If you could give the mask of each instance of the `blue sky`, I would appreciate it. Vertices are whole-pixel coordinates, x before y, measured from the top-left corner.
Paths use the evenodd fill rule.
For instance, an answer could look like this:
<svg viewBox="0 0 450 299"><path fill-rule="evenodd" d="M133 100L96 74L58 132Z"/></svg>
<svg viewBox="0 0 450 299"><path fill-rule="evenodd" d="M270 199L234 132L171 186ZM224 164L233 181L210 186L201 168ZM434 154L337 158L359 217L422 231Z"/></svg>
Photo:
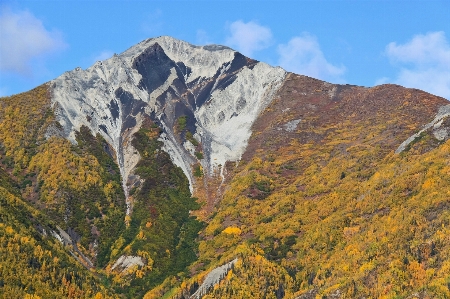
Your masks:
<svg viewBox="0 0 450 299"><path fill-rule="evenodd" d="M450 99L450 1L355 1L300 1L140 1L17 1L1 0L0 5L0 95L4 96L26 91L77 67L87 68L96 61L108 58L147 38L168 35L199 45L213 43L227 45L253 58L274 65L279 65L288 70L332 82L371 86L383 83L394 83L421 89Z"/></svg>

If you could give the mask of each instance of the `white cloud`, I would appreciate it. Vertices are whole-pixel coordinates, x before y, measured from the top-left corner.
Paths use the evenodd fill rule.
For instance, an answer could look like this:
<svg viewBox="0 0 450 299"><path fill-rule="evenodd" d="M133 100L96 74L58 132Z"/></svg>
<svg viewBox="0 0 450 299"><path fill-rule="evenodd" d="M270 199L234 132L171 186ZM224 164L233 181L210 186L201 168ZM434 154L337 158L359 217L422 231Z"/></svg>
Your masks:
<svg viewBox="0 0 450 299"><path fill-rule="evenodd" d="M404 44L398 44L394 42L389 43L386 47L385 52L394 66L399 67L399 71L393 82L404 86L422 89L428 92L450 99L450 46L443 31L438 32L431 32L424 35L416 35L408 42Z"/></svg>
<svg viewBox="0 0 450 299"><path fill-rule="evenodd" d="M237 50L243 54L250 57L253 55L253 52L264 49L270 46L272 42L272 33L270 28L262 26L252 21L244 23L241 19L230 24L228 27L230 34L226 39L225 44Z"/></svg>
<svg viewBox="0 0 450 299"><path fill-rule="evenodd" d="M0 70L2 71L18 73L22 75L31 75L31 61L37 58L41 58L47 54L67 46L62 39L61 35L55 31L49 31L45 28L40 20L27 11L14 12L7 8L3 8L0 12Z"/></svg>
<svg viewBox="0 0 450 299"><path fill-rule="evenodd" d="M114 54L115 53L109 50L104 50L96 56L93 58L94 62L98 61L102 61L111 58Z"/></svg>
<svg viewBox="0 0 450 299"><path fill-rule="evenodd" d="M282 44L278 46L279 61L279 65L288 71L294 72L300 74L305 75L324 80L340 83L344 81L342 77L346 70L344 66L336 66L328 62L321 51L320 46L315 37L306 33L305 33L300 36L294 37L286 44Z"/></svg>
<svg viewBox="0 0 450 299"><path fill-rule="evenodd" d="M205 45L212 44L208 35L206 31L201 29L198 29L196 33L196 41L198 45Z"/></svg>
<svg viewBox="0 0 450 299"><path fill-rule="evenodd" d="M431 32L424 35L417 35L409 42L402 45L398 45L394 42L389 43L386 48L386 52L390 59L396 62L400 62L413 63L417 65L424 65L426 66L432 64L441 63L450 66L450 48L443 31L438 32Z"/></svg>

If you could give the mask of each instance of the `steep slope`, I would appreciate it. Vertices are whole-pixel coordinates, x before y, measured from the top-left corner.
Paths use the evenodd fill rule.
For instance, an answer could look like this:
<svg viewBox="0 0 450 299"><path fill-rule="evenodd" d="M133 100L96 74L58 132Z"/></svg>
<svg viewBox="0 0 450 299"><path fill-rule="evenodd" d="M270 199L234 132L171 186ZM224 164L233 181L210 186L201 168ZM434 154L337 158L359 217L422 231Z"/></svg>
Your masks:
<svg viewBox="0 0 450 299"><path fill-rule="evenodd" d="M93 270L107 266L105 275L113 279L112 287L132 297L138 296L170 275L181 273L196 259L197 244L196 235L203 225L189 214L199 207L191 195L196 179L201 189L211 176L219 177L221 166L228 160L235 161L239 159L251 134L250 127L260 111L271 101L271 96L281 84L285 74L283 70L249 59L228 48L220 46L197 47L168 37L161 37L144 41L123 53L103 62L99 62L85 71L78 68L30 92L2 99L0 115L1 161L6 172L20 185L19 193L36 207L55 220L54 236L68 247L84 265Z"/></svg>
<svg viewBox="0 0 450 299"><path fill-rule="evenodd" d="M449 298L450 266L448 228L450 183L449 170L450 146L447 135L435 133L449 130L448 101L423 92L392 85L386 85L370 88L345 85L334 85L308 77L289 74L272 102L254 123L248 147L227 188L215 214L204 231L200 245L199 260L195 269L201 270L198 277L191 280L177 298L186 298L190 286L201 283L203 273L237 257L241 261L205 298L325 298ZM418 132L423 132L400 153L395 153L402 143Z"/></svg>
<svg viewBox="0 0 450 299"><path fill-rule="evenodd" d="M97 278L87 271L74 257L69 255L59 243L51 234L55 230L54 223L50 222L45 216L37 210L32 208L20 199L19 187L12 181L4 170L0 168L0 244L0 297L5 298L94 298L110 298L113 292L106 290Z"/></svg>
<svg viewBox="0 0 450 299"><path fill-rule="evenodd" d="M104 279L104 283L119 293L131 297L139 296L170 274L182 273L188 265L196 259L196 235L202 224L188 214L199 207L190 193L188 181L180 169L173 164L168 154L161 150L163 143L159 141L161 130L147 117L142 127L135 135L133 143L142 158L135 171L143 178L140 190L133 189L136 210L131 217L126 215L125 199L119 169L114 160L114 149L98 134L94 136L87 127L82 126L75 134L76 145L56 134L63 129L52 114L49 86L44 85L26 93L0 99L0 164L6 181L15 182L8 190L28 201L21 201L24 206L37 208L44 216L53 220L48 235L59 241L81 263ZM8 246L6 260L14 259L14 253ZM19 287L12 280L8 282L11 288ZM45 246L38 239L33 246ZM62 276L58 274L54 279L61 280ZM2 200L9 195L1 193ZM55 256L61 258L59 251ZM25 227L30 223L24 222Z"/></svg>
<svg viewBox="0 0 450 299"><path fill-rule="evenodd" d="M195 181L193 166L200 163L207 174L211 174L227 161L237 161L245 149L246 143L251 133L250 128L259 113L271 100L273 94L282 82L285 75L284 71L247 58L237 52L222 46L210 46L198 47L166 36L144 41L121 54L101 62L84 71L79 68L67 73L52 81L52 104L56 111L58 120L63 126L62 134L75 143L75 133L82 126L88 127L92 132L101 134L109 144L113 147L123 180L123 187L127 196L131 185L140 183L132 171L141 157L134 149L131 141L132 135L138 131L146 115L150 117L163 131L164 150L169 153L175 164L181 168L189 180L192 192ZM195 155L196 151L202 154L202 159Z"/></svg>

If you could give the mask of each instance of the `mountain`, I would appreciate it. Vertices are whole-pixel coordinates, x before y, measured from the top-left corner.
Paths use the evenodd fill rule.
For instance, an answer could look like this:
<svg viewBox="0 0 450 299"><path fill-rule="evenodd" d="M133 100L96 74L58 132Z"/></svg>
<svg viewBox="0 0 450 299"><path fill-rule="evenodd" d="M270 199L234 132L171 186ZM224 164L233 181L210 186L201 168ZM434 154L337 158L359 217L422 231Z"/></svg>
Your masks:
<svg viewBox="0 0 450 299"><path fill-rule="evenodd" d="M75 143L75 132L79 131L81 126L86 126L91 131L102 135L115 152L126 195L130 190L130 186L136 181L132 174L133 170L140 158L130 142L134 133L142 127L145 117L149 117L154 122L163 130L164 150L169 153L173 162L182 169L189 181L191 192L196 181L191 168L200 161L204 171L210 174L228 161L238 161L245 148L246 142L251 133L250 127L261 110L271 101L273 94L280 86L286 74L281 68L274 68L245 57L241 54L223 46L211 46L197 47L169 37L162 37L142 42L121 54L96 64L85 71L79 68L67 73L52 81L52 106L57 107L57 120L63 127L59 134ZM196 140L201 143L203 159L196 158L195 153Z"/></svg>
<svg viewBox="0 0 450 299"><path fill-rule="evenodd" d="M389 84L368 88L350 85L338 85L291 73L252 59L224 46L212 45L199 47L166 36L146 40L85 70L77 68L29 92L0 99L0 151L2 215L2 243L0 291L11 298L35 295L45 298L66 296L76 298L104 297L185 298L450 298L449 169L450 106L447 100L422 91ZM11 263L22 263L20 281L13 278ZM45 247L51 260L34 249ZM22 254L16 257L13 248Z"/></svg>

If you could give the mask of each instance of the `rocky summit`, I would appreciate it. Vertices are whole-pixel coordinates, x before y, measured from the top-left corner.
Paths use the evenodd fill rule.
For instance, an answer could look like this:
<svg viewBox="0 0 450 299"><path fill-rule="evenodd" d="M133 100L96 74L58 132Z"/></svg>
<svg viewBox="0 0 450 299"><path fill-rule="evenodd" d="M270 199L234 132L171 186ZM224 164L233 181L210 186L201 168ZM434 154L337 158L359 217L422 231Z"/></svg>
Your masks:
<svg viewBox="0 0 450 299"><path fill-rule="evenodd" d="M195 181L192 171L193 164L200 163L205 171L210 175L216 169L220 170L227 161L238 161L245 149L247 141L251 134L251 126L258 115L270 102L286 76L286 71L250 59L229 48L215 45L199 47L165 36L144 41L120 54L101 62L84 71L79 68L64 74L51 82L52 90L52 105L57 113L57 119L63 127L62 135L75 142L75 133L84 125L95 134L99 132L114 149L124 182L124 188L127 193L126 183L140 157L129 140L141 128L144 118L148 117L157 123L163 131L162 139L165 151L170 154L172 161L183 170L190 183L192 192ZM185 117L187 132L191 133L194 139L201 143L204 157L199 161L194 154L195 146L183 136L178 136L174 130L180 117Z"/></svg>
<svg viewBox="0 0 450 299"><path fill-rule="evenodd" d="M227 47L217 45L197 46L166 36L148 39L85 70L78 68L28 92L0 99L0 240L0 293L9 298L36 296L43 298L325 298L450 298L450 165L450 106L447 100L422 91L389 84L372 87L333 84L284 70L249 58Z"/></svg>

